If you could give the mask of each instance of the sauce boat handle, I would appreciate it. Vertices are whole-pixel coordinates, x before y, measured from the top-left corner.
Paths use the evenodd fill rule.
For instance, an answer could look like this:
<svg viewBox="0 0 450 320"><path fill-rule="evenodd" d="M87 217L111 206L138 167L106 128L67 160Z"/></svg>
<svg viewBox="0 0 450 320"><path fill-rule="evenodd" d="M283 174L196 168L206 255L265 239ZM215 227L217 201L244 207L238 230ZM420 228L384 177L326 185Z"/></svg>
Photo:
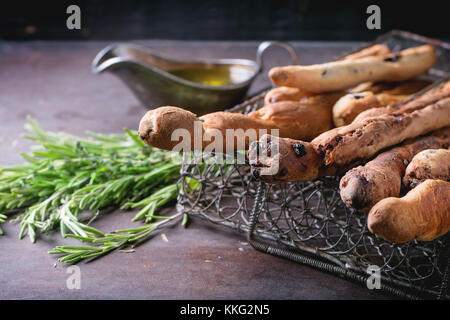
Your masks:
<svg viewBox="0 0 450 320"><path fill-rule="evenodd" d="M277 46L281 47L286 50L289 54L291 59L291 65L295 65L298 64L298 58L294 48L289 44L284 42L276 41L266 41L261 43L258 47L256 57L256 61L258 68L258 74L264 68L263 59L264 54L268 48L272 47L273 46Z"/></svg>

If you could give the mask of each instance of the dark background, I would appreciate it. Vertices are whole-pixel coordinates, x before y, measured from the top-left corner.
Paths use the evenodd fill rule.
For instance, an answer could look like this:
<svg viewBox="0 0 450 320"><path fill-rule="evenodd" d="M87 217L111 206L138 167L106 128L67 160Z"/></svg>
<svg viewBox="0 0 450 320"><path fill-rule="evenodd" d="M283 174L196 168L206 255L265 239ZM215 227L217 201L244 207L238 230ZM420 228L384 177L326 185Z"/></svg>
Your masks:
<svg viewBox="0 0 450 320"><path fill-rule="evenodd" d="M96 0L92 1L62 0L64 1L14 1L9 3L3 2L0 8L0 40L29 40L33 39L58 40L67 40L165 39L194 40L265 40L269 39L290 40L371 40L378 35L393 29L401 29L446 40L450 39L448 11L444 1L423 1L419 3L412 1L344 1L273 0L269 1L231 0L190 1L186 0L159 0L149 1L137 0L115 1ZM67 30L66 25L66 7L71 4L78 4L81 9L82 30ZM367 8L371 3L381 6L381 30L370 30L366 29Z"/></svg>

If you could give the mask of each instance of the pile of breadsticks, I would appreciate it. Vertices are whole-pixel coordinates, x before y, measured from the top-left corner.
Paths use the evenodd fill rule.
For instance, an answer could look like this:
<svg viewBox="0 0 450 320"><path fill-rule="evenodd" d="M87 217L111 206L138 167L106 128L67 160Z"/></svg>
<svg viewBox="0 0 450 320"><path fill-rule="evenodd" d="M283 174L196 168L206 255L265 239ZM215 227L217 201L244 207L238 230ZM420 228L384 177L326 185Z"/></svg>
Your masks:
<svg viewBox="0 0 450 320"><path fill-rule="evenodd" d="M175 107L162 107L150 111L142 118L139 128L139 135L147 144L170 151L179 141L171 141L173 131L181 127L194 135L194 122L200 121L202 134L207 137L214 131L222 132L225 141L226 129L279 129L279 137L265 135L247 139L245 147L249 147L248 156L253 176L270 183L277 183L313 180L321 176L342 175L340 190L342 201L361 212L368 212L368 227L371 232L391 242L397 243L415 240L430 241L444 234L450 230L450 106L450 80L428 90L422 90L431 83L417 78L436 64L435 49L428 44L392 53L387 46L378 44L329 63L305 66L274 67L270 70L269 77L277 87L266 94L264 107L246 115L238 113L217 112L198 117L189 111ZM261 175L261 168L277 168L274 175ZM209 139L192 147L200 150L211 143ZM355 165L368 161L363 167Z"/></svg>

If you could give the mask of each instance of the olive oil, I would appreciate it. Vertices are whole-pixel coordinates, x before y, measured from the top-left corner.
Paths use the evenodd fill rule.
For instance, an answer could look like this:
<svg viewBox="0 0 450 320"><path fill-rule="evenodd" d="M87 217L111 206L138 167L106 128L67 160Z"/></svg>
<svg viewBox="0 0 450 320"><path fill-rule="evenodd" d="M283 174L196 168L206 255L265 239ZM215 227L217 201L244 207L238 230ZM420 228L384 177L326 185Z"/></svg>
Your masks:
<svg viewBox="0 0 450 320"><path fill-rule="evenodd" d="M199 83L206 85L217 86L227 85L240 83L245 81L249 79L253 74L251 69L249 68L238 66L213 66L211 67L194 67L182 69L174 70L170 71L170 73L178 77L191 81Z"/></svg>

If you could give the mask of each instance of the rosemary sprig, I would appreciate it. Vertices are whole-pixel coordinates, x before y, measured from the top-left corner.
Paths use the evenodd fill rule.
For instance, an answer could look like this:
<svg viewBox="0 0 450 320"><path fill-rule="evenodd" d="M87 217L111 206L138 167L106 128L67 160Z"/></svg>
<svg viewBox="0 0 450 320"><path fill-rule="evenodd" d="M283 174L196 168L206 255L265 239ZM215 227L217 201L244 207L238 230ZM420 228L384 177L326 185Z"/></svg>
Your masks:
<svg viewBox="0 0 450 320"><path fill-rule="evenodd" d="M172 216L162 217L156 215L157 210L177 197L177 181L181 162L177 157L172 157L171 153L147 146L138 138L137 133L126 129L124 134L107 135L87 132L88 138L83 138L63 133L45 132L35 120L29 117L25 128L31 133L25 137L32 140L38 145L32 147L32 153L22 155L29 163L22 165L0 168L0 225L13 217L21 224L20 239L27 234L31 241L35 242L40 234L59 227L62 237L69 237L93 244L84 246L58 246L49 253L65 255L59 261L72 263L89 258L97 257L116 249L142 240L170 221L180 217L178 213ZM120 207L124 209L141 208L131 221L143 220L145 224L138 227L107 234L89 225L104 209L110 207ZM91 218L88 222L80 220L80 212L91 211ZM181 221L185 226L187 216Z"/></svg>
<svg viewBox="0 0 450 320"><path fill-rule="evenodd" d="M84 242L88 242L97 245L71 246L58 246L49 252L51 254L61 254L64 256L58 260L61 262L70 263L75 263L85 259L90 259L98 257L117 249L129 245L137 243L149 237L151 233L174 219L178 218L183 214L180 212L172 216L154 217L162 220L157 222L146 224L140 227L118 230L113 233L105 234L97 236L92 235L86 236L73 235L71 234L67 236Z"/></svg>

